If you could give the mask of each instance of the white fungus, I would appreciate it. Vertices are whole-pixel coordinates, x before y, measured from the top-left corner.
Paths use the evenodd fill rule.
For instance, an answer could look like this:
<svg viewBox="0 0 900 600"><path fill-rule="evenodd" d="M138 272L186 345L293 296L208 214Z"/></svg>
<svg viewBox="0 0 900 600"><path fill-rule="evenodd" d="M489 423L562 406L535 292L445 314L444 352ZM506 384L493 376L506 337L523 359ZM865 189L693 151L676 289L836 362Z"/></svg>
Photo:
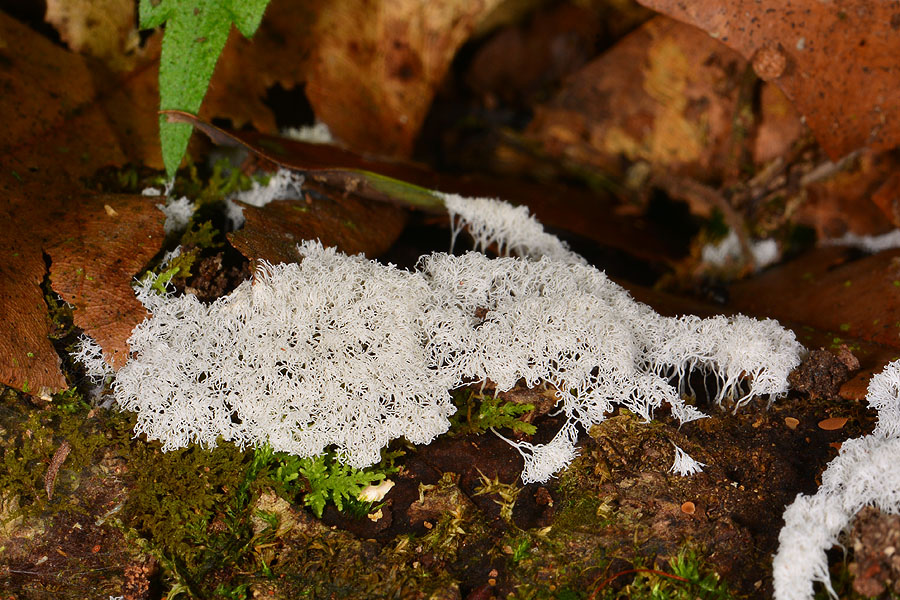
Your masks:
<svg viewBox="0 0 900 600"><path fill-rule="evenodd" d="M860 235L849 231L839 238L834 238L823 241L821 245L830 246L844 246L856 248L869 253L876 253L881 251L900 247L900 229L891 230L893 231L878 235Z"/></svg>
<svg viewBox="0 0 900 600"><path fill-rule="evenodd" d="M164 232L167 236L174 233L182 231L186 228L193 215L194 209L194 204L186 197L182 197L178 199L169 199L165 205L161 204L157 204L157 208L161 210L166 217L164 225Z"/></svg>
<svg viewBox="0 0 900 600"><path fill-rule="evenodd" d="M732 229L726 237L715 244L706 244L701 251L701 257L704 263L717 267L722 267L741 259L742 253L740 241L736 232ZM765 240L750 240L749 246L756 270L762 269L780 260L780 252L774 238Z"/></svg>
<svg viewBox="0 0 900 600"><path fill-rule="evenodd" d="M577 430L600 422L618 405L648 420L665 405L681 423L706 416L683 400L692 370L709 375L716 402L731 400L737 408L757 396L780 397L787 392L786 375L799 363L802 346L774 321L744 317L666 318L632 299L627 292L543 230L526 209L491 200L445 196L455 229L467 227L481 249L490 245L520 256L491 259L474 251L461 256L439 253L423 256L414 272L304 242L301 264L259 265L255 279L207 306L192 296L160 296L151 290L152 277L137 287L138 297L153 315L135 329L129 341L133 357L116 375L115 396L122 408L137 412L136 432L161 441L165 451L196 443L208 448L225 439L244 447L268 443L275 449L308 458L333 447L344 461L361 468L379 461L381 448L400 436L420 445L447 431L454 408L449 391L461 385L490 381L502 392L522 380L529 386L545 384L554 388L565 424L548 445L513 442L525 459L523 481L545 481L576 457Z"/></svg>
<svg viewBox="0 0 900 600"><path fill-rule="evenodd" d="M822 475L822 483L816 494L811 496L800 494L784 513L785 524L779 536L779 549L773 560L774 592L776 600L805 600L814 598L814 582L819 581L833 598L837 597L830 580L826 551L839 542L839 537L855 515L865 506L873 505L890 514L900 514L900 469L897 465L897 458L900 454L900 361L894 361L870 381L867 397L869 405L879 411L876 429L869 435L849 440L842 444L838 456L831 461Z"/></svg>
<svg viewBox="0 0 900 600"><path fill-rule="evenodd" d="M673 443L675 450L675 458L672 466L668 472L676 473L682 476L690 476L702 472L702 467L706 466L706 463L701 463L692 458L682 449Z"/></svg>
<svg viewBox="0 0 900 600"><path fill-rule="evenodd" d="M314 123L316 124L297 127L286 128L281 131L281 136L308 143L319 144L334 144L335 140L327 124L323 122Z"/></svg>
<svg viewBox="0 0 900 600"><path fill-rule="evenodd" d="M263 185L254 180L250 189L234 193L226 199L226 215L236 230L244 225L243 209L235 201L256 207L262 207L275 200L295 198L302 198L301 187L305 177L298 172L284 168L279 168L277 172L271 175L267 183Z"/></svg>

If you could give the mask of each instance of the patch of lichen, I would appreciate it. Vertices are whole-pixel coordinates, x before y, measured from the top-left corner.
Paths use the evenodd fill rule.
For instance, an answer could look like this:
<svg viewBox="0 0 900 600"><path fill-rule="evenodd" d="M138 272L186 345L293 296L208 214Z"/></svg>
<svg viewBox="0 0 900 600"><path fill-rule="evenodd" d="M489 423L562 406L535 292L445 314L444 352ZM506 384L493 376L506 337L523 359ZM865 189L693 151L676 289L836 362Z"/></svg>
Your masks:
<svg viewBox="0 0 900 600"><path fill-rule="evenodd" d="M71 494L66 493L77 485L81 472L97 460L115 437L121 437L128 426L127 419L100 409L91 410L90 406L76 390L69 390L55 396L48 404L36 405L25 396L5 387L0 398L0 496L5 504L15 498L18 506L15 516L32 516L63 510L85 510L75 503ZM54 455L64 441L69 444L70 449L55 480L53 498L49 500L45 487L45 478Z"/></svg>

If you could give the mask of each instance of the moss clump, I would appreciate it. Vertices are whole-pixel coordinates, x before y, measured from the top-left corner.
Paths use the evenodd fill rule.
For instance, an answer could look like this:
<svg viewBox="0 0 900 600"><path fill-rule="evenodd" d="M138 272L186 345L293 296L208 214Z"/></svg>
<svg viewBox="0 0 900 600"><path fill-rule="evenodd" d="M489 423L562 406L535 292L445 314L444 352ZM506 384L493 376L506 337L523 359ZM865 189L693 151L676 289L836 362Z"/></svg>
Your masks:
<svg viewBox="0 0 900 600"><path fill-rule="evenodd" d="M243 452L230 444L223 444L211 451L196 447L165 453L160 452L158 444L139 442L130 448L129 464L132 490L126 503L124 524L134 528L165 559L169 559L183 578L192 582L230 557L216 555L224 542L224 535L231 529L229 519L239 507L234 506L235 493L244 483L253 454Z"/></svg>
<svg viewBox="0 0 900 600"><path fill-rule="evenodd" d="M510 402L489 394L476 393L473 388L467 387L450 392L457 410L450 418L451 426L451 434L462 435L483 433L490 429L500 430L509 429L516 433L534 434L536 430L535 426L522 419L533 412L536 407L532 404Z"/></svg>
<svg viewBox="0 0 900 600"><path fill-rule="evenodd" d="M640 567L609 575L595 586L592 594L594 598L611 600L621 598L663 600L726 600L736 597L718 574L701 560L696 549L685 545L677 554L669 560L663 569ZM632 581L620 589L613 588L612 584L617 575L624 577L632 577Z"/></svg>
<svg viewBox="0 0 900 600"><path fill-rule="evenodd" d="M114 438L124 434L131 424L121 415L98 409L92 411L89 405L77 391L69 390L57 395L45 406L37 406L10 388L4 388L0 400L0 464L0 499L5 504L15 499L18 507L16 516L31 516L63 510L83 510L66 491L75 488L82 471L98 459ZM69 444L70 449L54 482L55 492L51 501L45 489L45 478L54 455L64 441Z"/></svg>

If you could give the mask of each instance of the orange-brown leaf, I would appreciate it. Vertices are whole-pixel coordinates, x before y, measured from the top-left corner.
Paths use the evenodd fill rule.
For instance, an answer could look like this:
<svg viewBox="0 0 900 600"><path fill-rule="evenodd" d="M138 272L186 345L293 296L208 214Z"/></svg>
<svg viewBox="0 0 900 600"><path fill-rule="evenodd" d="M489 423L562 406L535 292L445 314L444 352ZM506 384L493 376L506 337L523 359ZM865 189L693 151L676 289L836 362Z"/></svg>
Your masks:
<svg viewBox="0 0 900 600"><path fill-rule="evenodd" d="M700 179L714 178L730 165L733 124L745 60L701 31L665 17L656 17L623 39L611 49L571 76L557 96L537 110L528 132L549 154L562 160L599 168L606 173L620 173L622 157L630 161L645 161L660 169Z"/></svg>
<svg viewBox="0 0 900 600"><path fill-rule="evenodd" d="M312 56L306 92L317 116L326 122L335 136L357 150L407 157L429 108L436 89L441 83L457 50L500 2L496 0L473 2L466 0L449 0L423 3L419 0L376 0L362 4L356 0L331 0L320 9L314 30L316 45Z"/></svg>
<svg viewBox="0 0 900 600"><path fill-rule="evenodd" d="M46 248L51 258L50 275L52 288L66 301L74 306L74 322L97 342L115 367L123 366L127 358L128 350L126 341L134 327L147 316L145 309L136 299L131 284L134 277L158 251L164 238L162 213L155 207L156 199L130 195L94 195L80 199L78 211L70 211L59 224L60 229L70 233Z"/></svg>
<svg viewBox="0 0 900 600"><path fill-rule="evenodd" d="M40 285L47 274L45 255L50 262L65 259L61 252L50 250L71 236L76 235L64 222L83 208L86 191L81 180L94 174L100 167L133 161L161 165L155 131L156 73L152 63L143 63L132 72L112 79L107 71L97 72L84 57L68 52L12 18L0 13L0 38L7 44L0 57L0 111L4 116L4 127L0 129L0 155L4 156L0 177L0 249L3 253L0 283L0 383L44 394L66 387L57 355L48 339L52 327Z"/></svg>
<svg viewBox="0 0 900 600"><path fill-rule="evenodd" d="M858 148L888 149L900 145L900 96L897 92L897 83L900 78L900 6L894 2L873 2L869 0L839 0L832 2L813 0L793 0L781 2L702 0L638 0L644 5L699 28L753 62L754 69L761 78L773 81L792 99L825 150L834 159Z"/></svg>

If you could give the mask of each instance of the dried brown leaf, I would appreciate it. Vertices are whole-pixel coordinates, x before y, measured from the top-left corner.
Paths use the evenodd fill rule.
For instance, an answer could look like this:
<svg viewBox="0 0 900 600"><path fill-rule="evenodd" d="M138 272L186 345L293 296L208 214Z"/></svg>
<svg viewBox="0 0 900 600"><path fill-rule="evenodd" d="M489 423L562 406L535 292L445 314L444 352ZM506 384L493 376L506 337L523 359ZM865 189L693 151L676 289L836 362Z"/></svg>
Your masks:
<svg viewBox="0 0 900 600"><path fill-rule="evenodd" d="M78 211L69 211L59 225L61 230L70 233L47 247L46 252L51 256L50 275L52 288L66 301L75 307L74 322L100 345L113 366L120 367L127 361L128 349L126 341L135 325L147 316L145 309L136 299L131 284L135 276L158 251L164 238L162 213L155 207L156 199L130 195L95 195L80 199Z"/></svg>
<svg viewBox="0 0 900 600"><path fill-rule="evenodd" d="M781 2L702 0L638 0L644 5L699 28L751 61L758 75L777 84L796 105L825 150L834 160L857 148L888 149L900 145L900 96L897 92L897 82L900 77L900 6L894 2L873 2L869 0L837 0L829 3L816 0L792 0Z"/></svg>
<svg viewBox="0 0 900 600"><path fill-rule="evenodd" d="M311 35L311 27L324 0L273 0L267 8L259 28L252 38L248 39L233 30L219 59L199 115L208 120L215 118L229 119L236 129L250 124L258 131L277 134L277 124L272 110L265 102L269 88L277 84L287 91L303 83L307 76L309 53L317 42Z"/></svg>
<svg viewBox="0 0 900 600"><path fill-rule="evenodd" d="M22 390L46 394L66 387L57 356L48 338L51 326L40 285L47 273L46 257L50 263L66 258L51 249L76 233L63 224L67 218L82 209L85 193L81 179L92 176L101 166L120 165L132 161L161 166L154 122L157 99L155 67L145 62L129 73L116 78L94 72L85 58L64 50L17 21L0 12L0 38L8 43L0 52L0 111L5 117L0 136L0 153L5 159L0 175L0 236L4 260L0 272L0 382Z"/></svg>
<svg viewBox="0 0 900 600"><path fill-rule="evenodd" d="M316 44L311 60L306 92L317 116L327 124L335 136L356 150L400 156L408 156L436 90L442 81L456 52L481 22L487 18L501 0L424 2L417 0L376 0L362 4L357 0L334 0L323 5L318 14L313 34Z"/></svg>
<svg viewBox="0 0 900 600"><path fill-rule="evenodd" d="M99 59L111 69L115 71L129 70L135 63L140 40L137 29L136 4L133 0L46 0L46 9L45 20L58 31L62 40L74 51Z"/></svg>
<svg viewBox="0 0 900 600"><path fill-rule="evenodd" d="M537 108L529 133L550 155L562 160L595 167L609 173L620 173L622 156L629 161L646 161L657 168L703 180L714 176L730 165L733 120L746 61L699 30L664 17L656 17L623 39L614 47L570 77L558 95L546 104Z"/></svg>
<svg viewBox="0 0 900 600"><path fill-rule="evenodd" d="M771 269L753 279L739 282L730 287L730 309L756 315L765 315L784 321L803 324L827 332L840 343L843 339L863 339L896 348L900 346L900 250L889 250L853 261L854 253L844 248L830 247L810 252L788 263ZM800 338L807 346L811 345L807 340Z"/></svg>
<svg viewBox="0 0 900 600"><path fill-rule="evenodd" d="M230 243L254 264L258 258L271 262L297 262L300 258L295 247L304 240L317 239L325 246L334 246L346 254L362 253L373 259L389 249L400 235L407 221L407 212L390 204L366 201L351 195L346 196L315 185L305 185L304 199L273 202L262 208L244 207L246 222L243 228L228 235Z"/></svg>

